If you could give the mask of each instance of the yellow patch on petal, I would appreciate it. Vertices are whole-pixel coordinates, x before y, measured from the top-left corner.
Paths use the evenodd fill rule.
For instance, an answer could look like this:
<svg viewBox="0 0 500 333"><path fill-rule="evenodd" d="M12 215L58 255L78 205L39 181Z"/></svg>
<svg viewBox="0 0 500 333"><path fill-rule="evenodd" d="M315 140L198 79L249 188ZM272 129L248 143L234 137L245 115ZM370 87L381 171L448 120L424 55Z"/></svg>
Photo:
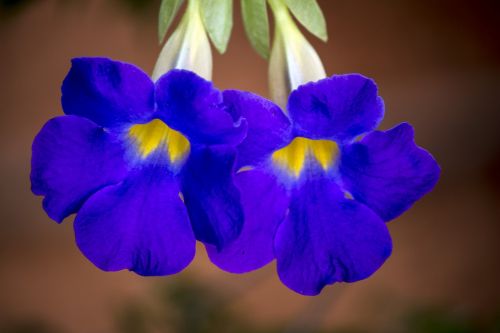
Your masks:
<svg viewBox="0 0 500 333"><path fill-rule="evenodd" d="M159 148L165 149L171 162L174 163L181 159L189 152L190 146L189 141L179 132L172 129L159 119L155 119L146 124L133 125L129 130L128 135L136 144L143 158L145 158Z"/></svg>
<svg viewBox="0 0 500 333"><path fill-rule="evenodd" d="M299 177L304 167L305 163L307 157L313 157L321 166L326 171L333 165L334 161L338 154L339 150L338 146L334 141L326 140L313 140L305 138L297 137L287 146L273 153L272 158L273 162L286 169L296 177Z"/></svg>
<svg viewBox="0 0 500 333"><path fill-rule="evenodd" d="M352 200L354 199L351 193L347 191L345 191L344 194L344 198Z"/></svg>
<svg viewBox="0 0 500 333"><path fill-rule="evenodd" d="M243 166L245 167L241 167L239 170L238 169L236 173L239 173L252 170L255 169L251 166Z"/></svg>

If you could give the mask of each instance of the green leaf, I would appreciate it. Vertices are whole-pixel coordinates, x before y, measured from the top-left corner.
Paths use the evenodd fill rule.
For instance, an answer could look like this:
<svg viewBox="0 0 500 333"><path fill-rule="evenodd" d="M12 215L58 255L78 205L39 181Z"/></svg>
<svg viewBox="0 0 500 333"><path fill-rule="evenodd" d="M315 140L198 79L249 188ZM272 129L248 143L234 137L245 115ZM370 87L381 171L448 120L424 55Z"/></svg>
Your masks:
<svg viewBox="0 0 500 333"><path fill-rule="evenodd" d="M326 23L324 16L316 0L285 0L288 7L293 14L300 23L310 32L321 40L326 42L328 38L327 34Z"/></svg>
<svg viewBox="0 0 500 333"><path fill-rule="evenodd" d="M233 24L233 4L232 0L201 0L201 13L205 27L216 49L221 53L225 53L229 40Z"/></svg>
<svg viewBox="0 0 500 333"><path fill-rule="evenodd" d="M159 16L158 32L159 36L159 43L161 44L164 39L169 27L183 2L183 0L162 0L160 7Z"/></svg>
<svg viewBox="0 0 500 333"><path fill-rule="evenodd" d="M269 24L268 15L266 7L266 0L242 0L241 3L243 20L246 33L253 47L263 58L267 59L269 56Z"/></svg>

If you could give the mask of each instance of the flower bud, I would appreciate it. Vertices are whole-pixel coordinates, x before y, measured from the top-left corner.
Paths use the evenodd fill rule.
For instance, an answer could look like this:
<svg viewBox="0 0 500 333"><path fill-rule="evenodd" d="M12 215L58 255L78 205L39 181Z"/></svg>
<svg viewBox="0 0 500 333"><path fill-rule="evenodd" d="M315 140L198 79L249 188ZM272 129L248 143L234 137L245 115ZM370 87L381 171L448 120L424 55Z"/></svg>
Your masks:
<svg viewBox="0 0 500 333"><path fill-rule="evenodd" d="M326 77L324 68L319 56L297 27L284 3L280 0L269 0L275 19L275 30L274 39L269 62L269 81L271 96L272 100L285 109L290 92L305 83L322 79Z"/></svg>
<svg viewBox="0 0 500 333"><path fill-rule="evenodd" d="M165 44L159 56L151 78L155 81L171 69L184 69L189 70L208 80L212 79L212 55L209 41L202 20L200 13L199 0L190 0L187 7L186 12L177 28Z"/></svg>

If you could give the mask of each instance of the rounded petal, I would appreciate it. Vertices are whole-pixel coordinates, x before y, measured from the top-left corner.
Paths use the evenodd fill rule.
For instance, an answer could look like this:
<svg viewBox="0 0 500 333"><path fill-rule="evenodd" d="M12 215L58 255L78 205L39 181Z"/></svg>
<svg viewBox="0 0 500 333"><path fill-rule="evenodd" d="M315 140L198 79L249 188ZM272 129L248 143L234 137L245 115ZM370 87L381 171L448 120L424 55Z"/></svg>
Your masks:
<svg viewBox="0 0 500 333"><path fill-rule="evenodd" d="M125 177L127 170L123 157L125 152L113 135L105 131L99 126L87 119L75 116L62 116L48 121L35 138L32 146L31 177L32 190L35 194L45 196L43 204L48 215L57 222L61 222L64 218L77 211L86 199L93 193L104 186L119 182Z"/></svg>
<svg viewBox="0 0 500 333"><path fill-rule="evenodd" d="M386 221L393 219L404 212L414 203L434 187L439 177L440 169L437 163L429 153L415 144L413 128L408 123L404 123L386 132L376 131L367 135L360 141L343 148L340 167L340 171L345 187L353 196L357 200L367 205Z"/></svg>
<svg viewBox="0 0 500 333"><path fill-rule="evenodd" d="M228 90L223 92L224 102L228 106L228 111L236 117L240 116L247 120L248 126L247 136L238 147L237 168L258 163L269 157L272 152L288 144L291 140L291 124L288 118L278 106L271 102L255 94L233 90Z"/></svg>
<svg viewBox="0 0 500 333"><path fill-rule="evenodd" d="M288 104L289 113L297 136L302 136L313 139L330 138L342 142L353 138L359 135L375 129L383 117L384 107L382 98L378 96L377 87L374 81L358 74L334 76L315 82L302 85L291 93Z"/></svg>
<svg viewBox="0 0 500 333"><path fill-rule="evenodd" d="M215 88L211 82L204 79L189 71L183 70L171 70L157 81L156 88L156 97L158 112L157 116L172 128L183 133L192 143L207 144L239 144L246 135L246 122L238 117L234 119L224 106L221 92Z"/></svg>
<svg viewBox="0 0 500 333"><path fill-rule="evenodd" d="M179 187L170 173L164 168L152 166L134 170L124 182L104 188L92 196L85 204L76 217L74 226L77 245L85 256L99 268L108 271L128 269L144 276L174 274L185 268L193 259L195 252L195 239L189 221L187 211L179 196Z"/></svg>
<svg viewBox="0 0 500 333"><path fill-rule="evenodd" d="M392 248L391 238L384 222L371 210L354 200L346 199L336 184L328 180L319 178L314 180L309 180L296 189L292 196L289 213L278 229L275 240L275 250L279 277L286 286L299 293L306 295L317 295L324 286L337 282L352 282L366 278L375 272L390 255Z"/></svg>
<svg viewBox="0 0 500 333"><path fill-rule="evenodd" d="M62 85L62 104L64 112L69 115L76 115L85 117L104 127L111 127L121 125L125 123L143 123L150 120L154 111L154 84L146 73L133 65L104 58L74 58L72 62L72 66Z"/></svg>
<svg viewBox="0 0 500 333"><path fill-rule="evenodd" d="M196 238L204 243L213 245L220 249L235 239L241 233L243 222L243 211L240 200L240 194L233 181L233 169L236 152L234 147L220 145L218 146L193 147L189 157L182 171L182 191Z"/></svg>
<svg viewBox="0 0 500 333"><path fill-rule="evenodd" d="M236 240L220 251L213 246L206 245L208 254L212 262L220 268L233 273L245 273L259 268L267 264L274 259L273 244L274 236L278 226L284 219L288 206L288 197L284 188L279 185L275 177L258 170L251 170L238 173L235 180L241 194L241 200L244 208L245 220L241 234Z"/></svg>

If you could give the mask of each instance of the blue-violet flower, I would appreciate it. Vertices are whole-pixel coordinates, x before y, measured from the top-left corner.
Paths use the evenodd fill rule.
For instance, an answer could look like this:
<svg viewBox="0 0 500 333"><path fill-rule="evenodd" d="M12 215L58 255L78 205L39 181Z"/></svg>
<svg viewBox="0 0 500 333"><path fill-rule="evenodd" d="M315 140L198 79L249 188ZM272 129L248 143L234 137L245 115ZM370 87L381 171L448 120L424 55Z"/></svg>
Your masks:
<svg viewBox="0 0 500 333"><path fill-rule="evenodd" d="M286 114L276 105L255 95L233 91L224 91L224 97L234 117L241 116L248 120L248 135L238 147L236 185L240 189L246 222L240 237L221 252L211 245L207 245L210 258L216 265L229 272L242 273L261 267L276 258L279 277L286 286L302 294L315 296L326 285L338 282L351 282L366 278L375 272L391 254L392 244L390 235L385 223L395 218L433 188L439 178L440 168L429 153L415 144L413 129L409 124L403 123L387 131L375 131L384 114L384 104L373 81L357 74L335 76L299 86L289 96Z"/></svg>
<svg viewBox="0 0 500 333"><path fill-rule="evenodd" d="M101 269L111 271L128 269L142 275L166 275L178 272L188 265L194 256L196 239L220 249L237 237L242 228L243 218L239 192L233 183L233 166L236 152L235 147L246 135L246 122L226 111L222 93L213 87L212 83L187 70L170 70L154 83L143 71L132 65L103 58L80 58L72 60L72 66L62 85L62 104L65 115L48 121L34 140L33 147L31 180L33 193L45 196L43 204L48 215L58 222L77 211L74 227L77 244L85 256Z"/></svg>

